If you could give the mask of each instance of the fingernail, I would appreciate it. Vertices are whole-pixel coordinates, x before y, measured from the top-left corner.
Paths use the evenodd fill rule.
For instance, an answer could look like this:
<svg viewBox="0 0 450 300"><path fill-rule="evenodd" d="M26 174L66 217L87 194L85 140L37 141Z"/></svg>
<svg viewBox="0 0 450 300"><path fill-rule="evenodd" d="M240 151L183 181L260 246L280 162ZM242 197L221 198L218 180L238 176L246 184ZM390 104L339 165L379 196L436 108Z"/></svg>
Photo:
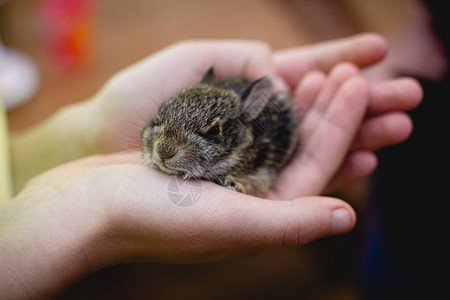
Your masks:
<svg viewBox="0 0 450 300"><path fill-rule="evenodd" d="M346 232L351 229L353 225L353 221L351 215L350 217L350 213L345 209L341 208L333 211L333 232L336 233L341 233Z"/></svg>

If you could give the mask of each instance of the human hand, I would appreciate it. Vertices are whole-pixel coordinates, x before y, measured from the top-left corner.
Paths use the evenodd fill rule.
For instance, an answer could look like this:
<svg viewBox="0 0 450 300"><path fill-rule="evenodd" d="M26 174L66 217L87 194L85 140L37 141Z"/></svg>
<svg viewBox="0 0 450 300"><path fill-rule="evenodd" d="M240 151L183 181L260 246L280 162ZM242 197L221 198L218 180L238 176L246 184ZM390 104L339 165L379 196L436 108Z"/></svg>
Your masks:
<svg viewBox="0 0 450 300"><path fill-rule="evenodd" d="M381 85L370 85L355 65L348 63L340 63L330 71L328 75L315 71L307 73L296 88L293 103L302 114L302 120L300 124L300 131L302 142L301 150L292 163L283 170L273 192L270 197L285 198L319 194L336 186L369 175L376 166L376 158L374 151L382 147L403 141L410 134L412 127L409 117L404 112L387 113L381 109L377 117L377 107L393 105L388 100L397 101L405 99L405 105L413 105L420 101L421 91L416 82L410 79L404 79L386 82ZM394 88L406 90L406 96ZM379 100L381 103L372 103ZM371 104L370 97L374 99ZM385 90L377 90L381 87ZM385 92L380 96L376 95Z"/></svg>
<svg viewBox="0 0 450 300"><path fill-rule="evenodd" d="M368 107L370 85L359 73L359 69L351 63L340 63L330 71L328 76L318 72L307 74L297 87L293 99L293 104L298 110L301 115L301 121L299 125L300 141L301 139L300 149L290 163L279 174L276 185L269 195L270 198L285 199L296 197L321 194L325 189L346 158L356 134L360 127Z"/></svg>
<svg viewBox="0 0 450 300"><path fill-rule="evenodd" d="M295 48L277 51L274 55L274 60L277 71L294 91L296 105L305 113L305 120L301 130L305 137L312 136L312 124L323 124L322 128L343 126L347 117L351 118L352 111L346 111L331 120L326 114L332 107L324 108L322 103L330 103L330 93L335 93L339 86L355 84L346 82L362 75L355 67L363 68L371 66L384 58L387 51L387 46L385 41L377 35L369 34L365 34L304 47ZM365 177L371 174L376 167L377 161L374 151L402 142L408 138L412 131L412 121L406 112L418 106L422 100L423 92L419 83L413 78L404 77L369 84L367 94L367 108L360 126L357 130L349 150L338 169L329 168L322 178L333 178L328 184L322 183L321 188L325 185L328 190ZM329 162L329 156L337 156L333 149L327 141L329 136L322 130L322 142L326 145L314 152L310 165L320 173L323 172L323 162ZM347 65L336 66L345 61L354 65ZM306 191L310 188L315 191L315 187L308 186L302 189ZM319 99L319 105L313 104L315 97ZM334 177L329 173L334 170ZM348 107L355 113L354 108Z"/></svg>
<svg viewBox="0 0 450 300"><path fill-rule="evenodd" d="M0 209L0 266L0 289L6 299L44 298L58 292L83 276L105 266L134 261L189 263L212 261L251 253L268 247L302 245L321 237L346 232L355 225L355 214L348 204L337 199L324 197L310 197L298 198L288 201L270 201L238 193L209 182L200 182L198 197L193 205L186 207L177 206L170 199L169 182L175 178L141 165L139 153L130 152L105 156L94 156L70 163L51 170L30 181L20 194ZM24 290L22 282L27 282Z"/></svg>
<svg viewBox="0 0 450 300"><path fill-rule="evenodd" d="M140 131L155 114L160 104L182 88L198 81L209 66L214 65L219 78L244 76L254 79L267 74L272 77L278 90L305 90L309 84L318 91L324 82L325 74L342 61L349 61L357 67L364 67L372 65L382 59L386 53L386 42L377 35L366 34L307 47L288 49L272 53L267 45L259 42L229 41L203 41L178 43L151 56L145 60L123 71L112 79L90 104L90 111L95 113L91 119L97 119L97 126L93 126L98 148L105 152L141 148ZM375 84L369 86L367 112L357 133L348 133L355 136L351 150L341 163L339 170L329 169L337 172L331 185L341 184L367 176L373 171L376 165L375 150L401 142L409 136L412 128L410 118L403 112L416 106L421 101L421 89L417 82L408 78L402 78ZM322 114L324 110L314 110L314 106L309 107L311 100L303 101L299 98L303 92L296 91L296 100L303 111L313 108L309 115ZM359 72L352 70L336 79L338 85ZM303 130L312 132L312 127ZM312 163L317 165L317 160ZM299 82L303 83L300 88Z"/></svg>

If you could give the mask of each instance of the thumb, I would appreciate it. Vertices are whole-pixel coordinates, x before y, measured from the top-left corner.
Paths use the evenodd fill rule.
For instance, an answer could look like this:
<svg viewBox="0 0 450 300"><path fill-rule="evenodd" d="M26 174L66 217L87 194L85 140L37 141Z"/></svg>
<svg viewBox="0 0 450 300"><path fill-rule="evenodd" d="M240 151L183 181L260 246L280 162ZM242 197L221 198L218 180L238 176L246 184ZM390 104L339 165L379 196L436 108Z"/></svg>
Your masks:
<svg viewBox="0 0 450 300"><path fill-rule="evenodd" d="M326 197L306 197L283 201L278 201L255 198L243 195L241 199L228 199L226 206L230 204L229 208L221 211L229 216L223 216L222 220L226 220L226 226L219 226L215 228L224 228L222 234L232 238L237 247L245 247L288 246L303 245L322 237L343 233L352 229L356 221L355 211L346 203L338 199Z"/></svg>

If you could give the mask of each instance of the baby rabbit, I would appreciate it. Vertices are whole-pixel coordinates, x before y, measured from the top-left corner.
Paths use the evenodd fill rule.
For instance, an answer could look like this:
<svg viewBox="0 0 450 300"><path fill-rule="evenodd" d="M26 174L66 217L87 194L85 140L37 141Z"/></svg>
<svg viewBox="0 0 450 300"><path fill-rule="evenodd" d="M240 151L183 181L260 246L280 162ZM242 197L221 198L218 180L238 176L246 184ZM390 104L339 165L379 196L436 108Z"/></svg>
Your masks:
<svg viewBox="0 0 450 300"><path fill-rule="evenodd" d="M182 90L160 107L157 116L142 130L143 150L143 158L145 163L166 173L171 174L187 179L205 179L246 194L261 196L268 192L275 182L279 171L285 166L294 155L299 144L298 123L297 114L289 104L289 97L281 94L273 95L273 84L267 76L252 82L246 79L238 78L215 82L212 66L207 71L200 83Z"/></svg>

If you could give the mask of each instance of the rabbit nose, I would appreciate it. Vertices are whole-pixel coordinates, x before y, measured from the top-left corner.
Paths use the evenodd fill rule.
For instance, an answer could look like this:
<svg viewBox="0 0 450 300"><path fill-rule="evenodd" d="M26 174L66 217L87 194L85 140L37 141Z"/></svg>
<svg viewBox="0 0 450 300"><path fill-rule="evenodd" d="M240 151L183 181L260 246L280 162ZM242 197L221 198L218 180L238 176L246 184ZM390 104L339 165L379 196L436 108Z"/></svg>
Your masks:
<svg viewBox="0 0 450 300"><path fill-rule="evenodd" d="M164 162L165 160L170 158L174 156L177 152L177 151L173 144L165 142L158 142L156 146L156 151L160 159Z"/></svg>

